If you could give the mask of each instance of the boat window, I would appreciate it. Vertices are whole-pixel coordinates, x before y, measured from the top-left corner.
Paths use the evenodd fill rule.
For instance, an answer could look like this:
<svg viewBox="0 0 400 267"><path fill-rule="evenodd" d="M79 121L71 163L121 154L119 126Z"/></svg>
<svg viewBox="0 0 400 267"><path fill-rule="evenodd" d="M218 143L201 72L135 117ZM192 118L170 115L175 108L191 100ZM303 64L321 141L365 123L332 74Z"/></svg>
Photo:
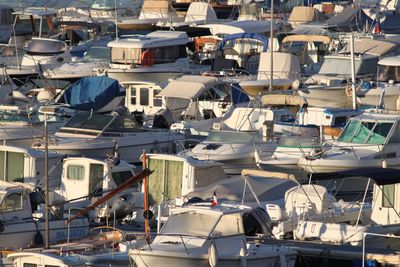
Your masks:
<svg viewBox="0 0 400 267"><path fill-rule="evenodd" d="M384 143L389 132L393 125L393 123L381 122L382 123L374 122L368 122L355 120L351 120L347 125L337 140L341 142L346 142L358 144L384 144Z"/></svg>
<svg viewBox="0 0 400 267"><path fill-rule="evenodd" d="M400 143L400 123L397 123L392 133L390 138L389 139L388 143Z"/></svg>
<svg viewBox="0 0 400 267"><path fill-rule="evenodd" d="M111 175L113 179L117 186L119 186L129 179L133 177L133 175L131 171L122 171L118 172L112 172Z"/></svg>
<svg viewBox="0 0 400 267"><path fill-rule="evenodd" d="M68 165L67 170L67 178L70 180L83 180L84 178L84 173L85 169L84 166L80 165Z"/></svg>
<svg viewBox="0 0 400 267"><path fill-rule="evenodd" d="M158 107L162 106L162 97L158 96L157 95L162 91L158 89L154 89L153 92L153 106Z"/></svg>
<svg viewBox="0 0 400 267"><path fill-rule="evenodd" d="M141 56L142 50L138 48L128 48L112 47L111 50L111 61L112 63L133 64L140 64L141 62Z"/></svg>
<svg viewBox="0 0 400 267"><path fill-rule="evenodd" d="M256 234L263 234L264 232L264 231L257 219L249 212L248 212L243 215L243 221L244 231L246 236L256 236Z"/></svg>
<svg viewBox="0 0 400 267"><path fill-rule="evenodd" d="M93 193L102 191L102 182L104 175L104 168L103 164L90 164L89 179L89 193Z"/></svg>
<svg viewBox="0 0 400 267"><path fill-rule="evenodd" d="M29 263L25 263L24 262L23 267L37 267L38 265L37 264Z"/></svg>
<svg viewBox="0 0 400 267"><path fill-rule="evenodd" d="M377 74L378 74L378 78L377 80L381 82L387 82L390 80L392 80L396 82L400 82L400 66L394 66L378 65L378 69Z"/></svg>
<svg viewBox="0 0 400 267"><path fill-rule="evenodd" d="M221 180L221 177L225 177L225 172L224 172L222 167L218 165L216 166L200 167L196 167L194 171L194 183L195 187L203 187L208 186L213 183L218 181ZM188 184L188 188L189 188L193 185Z"/></svg>
<svg viewBox="0 0 400 267"><path fill-rule="evenodd" d="M84 60L91 60L96 59L101 60L110 61L110 49L107 47L92 47L88 49L84 56Z"/></svg>
<svg viewBox="0 0 400 267"><path fill-rule="evenodd" d="M149 95L148 88L140 88L140 105L144 106L148 106L149 104Z"/></svg>
<svg viewBox="0 0 400 267"><path fill-rule="evenodd" d="M9 152L0 151L0 179L3 180L13 182L23 182L24 175L24 171L25 153Z"/></svg>
<svg viewBox="0 0 400 267"><path fill-rule="evenodd" d="M395 194L395 184L391 184L389 185L383 185L382 188L382 206L385 207L390 208L394 208Z"/></svg>
<svg viewBox="0 0 400 267"><path fill-rule="evenodd" d="M46 265L43 267L60 267L62 266L56 265Z"/></svg>
<svg viewBox="0 0 400 267"><path fill-rule="evenodd" d="M337 116L339 117L335 117L334 122L334 124L332 125L337 126L341 126L345 125L347 121L347 117L345 116Z"/></svg>
<svg viewBox="0 0 400 267"><path fill-rule="evenodd" d="M195 211L190 211L188 212L180 213L171 215L166 222L160 232L162 235L166 235L170 234L172 235L176 234L193 236L204 237L208 237L219 219L220 216L212 214L206 214L198 213Z"/></svg>
<svg viewBox="0 0 400 267"><path fill-rule="evenodd" d="M176 61L177 59L182 58L187 58L186 47L185 45L176 45L174 46L162 47L150 49L154 52L155 58L155 64L171 63Z"/></svg>
<svg viewBox="0 0 400 267"><path fill-rule="evenodd" d="M223 215L216 226L213 232L213 235L218 236L227 236L243 234L244 233L241 221L241 218L237 215L239 214L230 214L228 215Z"/></svg>
<svg viewBox="0 0 400 267"><path fill-rule="evenodd" d="M106 125L113 119L113 116L102 115L100 114L96 114L88 112L80 112L73 116L63 127L64 128L72 128L94 130L99 131L103 130Z"/></svg>
<svg viewBox="0 0 400 267"><path fill-rule="evenodd" d="M131 103L132 105L136 105L137 100L135 99L137 98L136 93L136 89L135 87L131 87Z"/></svg>
<svg viewBox="0 0 400 267"><path fill-rule="evenodd" d="M18 210L23 209L23 193L21 192L17 193L12 193L6 196L4 200L1 202L0 207L0 211L2 212L6 212Z"/></svg>
<svg viewBox="0 0 400 267"><path fill-rule="evenodd" d="M134 118L133 116L117 116L113 121L105 130L105 131L110 132L134 132L138 131L137 123Z"/></svg>

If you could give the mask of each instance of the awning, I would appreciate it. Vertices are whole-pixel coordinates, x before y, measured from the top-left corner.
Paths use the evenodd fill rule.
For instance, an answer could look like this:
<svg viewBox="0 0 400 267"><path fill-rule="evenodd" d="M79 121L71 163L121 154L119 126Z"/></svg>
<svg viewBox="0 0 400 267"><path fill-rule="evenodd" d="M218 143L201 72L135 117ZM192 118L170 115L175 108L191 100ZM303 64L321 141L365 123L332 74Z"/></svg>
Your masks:
<svg viewBox="0 0 400 267"><path fill-rule="evenodd" d="M386 41L376 40L365 38L361 39L356 39L354 43L354 53L361 54L365 54L363 53L379 56L381 56L395 49L397 46L396 44ZM340 54L349 54L351 51L350 45L346 45L339 53Z"/></svg>
<svg viewBox="0 0 400 267"><path fill-rule="evenodd" d="M282 41L282 43L291 42L315 42L330 43L332 39L328 36L318 35L308 35L303 34L299 35L290 35L285 37Z"/></svg>
<svg viewBox="0 0 400 267"><path fill-rule="evenodd" d="M272 94L268 95L264 95L262 98L262 106L271 105L275 106L284 105L299 106L301 107L307 105L307 101L302 97L294 95L282 95L278 94L274 95L275 94Z"/></svg>
<svg viewBox="0 0 400 267"><path fill-rule="evenodd" d="M168 85L157 95L163 97L170 97L190 99L195 99L199 97L204 91L217 84L218 79L214 77L193 75L187 75L182 77L175 80L173 80L168 83Z"/></svg>

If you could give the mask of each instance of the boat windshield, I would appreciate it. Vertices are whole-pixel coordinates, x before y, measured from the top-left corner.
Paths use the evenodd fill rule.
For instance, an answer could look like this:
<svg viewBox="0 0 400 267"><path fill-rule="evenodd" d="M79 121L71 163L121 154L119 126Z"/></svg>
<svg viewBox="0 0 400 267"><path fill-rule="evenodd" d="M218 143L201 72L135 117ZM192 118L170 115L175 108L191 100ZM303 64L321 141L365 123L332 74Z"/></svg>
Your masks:
<svg viewBox="0 0 400 267"><path fill-rule="evenodd" d="M37 113L28 112L23 110L0 110L0 122L39 122L39 118L37 114Z"/></svg>
<svg viewBox="0 0 400 267"><path fill-rule="evenodd" d="M190 212L185 212L171 215L166 222L160 232L163 235L185 235L203 237L208 237L213 230L220 217L219 215L215 214L207 214L199 213L195 211L188 211Z"/></svg>
<svg viewBox="0 0 400 267"><path fill-rule="evenodd" d="M85 53L84 58L84 60L101 60L110 61L110 49L107 47L92 47Z"/></svg>
<svg viewBox="0 0 400 267"><path fill-rule="evenodd" d="M340 58L325 58L323 63L320 69L319 74L328 75L343 75L348 76L351 72L351 62L350 57L342 57ZM370 60L355 60L355 73L358 75L371 74L375 73L376 69L374 70Z"/></svg>
<svg viewBox="0 0 400 267"><path fill-rule="evenodd" d="M341 134L338 139L339 142L343 142L359 144L371 144L380 145L384 143L393 125L393 122L384 122L368 121L350 120Z"/></svg>
<svg viewBox="0 0 400 267"><path fill-rule="evenodd" d="M260 141L260 140L259 136L255 133L250 132L230 131L211 131L208 136L205 140L207 142L229 143L248 143L256 141Z"/></svg>
<svg viewBox="0 0 400 267"><path fill-rule="evenodd" d="M400 66L394 66L378 65L378 78L377 80L381 82L389 82L387 81L392 80L395 82L400 82Z"/></svg>
<svg viewBox="0 0 400 267"><path fill-rule="evenodd" d="M121 132L138 131L138 127L136 127L136 123L133 117L129 116L112 116L97 114L92 114L89 112L81 112L72 117L62 128L71 128L85 130L92 130L102 132L102 131L109 132Z"/></svg>

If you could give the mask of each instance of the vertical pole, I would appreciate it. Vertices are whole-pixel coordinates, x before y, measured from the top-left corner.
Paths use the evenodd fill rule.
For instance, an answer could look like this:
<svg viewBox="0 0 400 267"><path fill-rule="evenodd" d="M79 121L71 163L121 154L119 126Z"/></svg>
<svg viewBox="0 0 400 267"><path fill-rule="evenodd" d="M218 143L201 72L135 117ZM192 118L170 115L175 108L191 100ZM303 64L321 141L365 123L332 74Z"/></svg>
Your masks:
<svg viewBox="0 0 400 267"><path fill-rule="evenodd" d="M116 16L115 23L116 39L117 41L118 39L118 13L117 4L117 0L114 0L115 8L115 18Z"/></svg>
<svg viewBox="0 0 400 267"><path fill-rule="evenodd" d="M144 196L144 210L145 212L149 210L148 203L148 176L145 176L143 180ZM149 242L149 221L147 218L147 216L145 216L145 237L148 242ZM143 150L143 154L142 159L143 169L146 169L147 167L147 158L145 150Z"/></svg>
<svg viewBox="0 0 400 267"><path fill-rule="evenodd" d="M16 37L16 33L15 29L18 17L18 15L16 15L15 18L13 26L13 32L14 42L16 57L18 69L19 71L21 68L21 66L19 60L18 50Z"/></svg>
<svg viewBox="0 0 400 267"><path fill-rule="evenodd" d="M273 40L274 34L273 36L274 28L274 0L271 0L270 20L270 36L269 40L270 54L270 74L269 89L270 93L272 91L273 81Z"/></svg>
<svg viewBox="0 0 400 267"><path fill-rule="evenodd" d="M49 236L49 189L48 168L48 131L47 118L47 114L43 114L45 115L44 125L45 135L45 186L45 242L46 248L49 248L50 243Z"/></svg>
<svg viewBox="0 0 400 267"><path fill-rule="evenodd" d="M352 86L352 99L353 109L356 109L357 107L356 102L355 77L355 66L354 49L354 38L352 33L350 37L351 55L351 68Z"/></svg>

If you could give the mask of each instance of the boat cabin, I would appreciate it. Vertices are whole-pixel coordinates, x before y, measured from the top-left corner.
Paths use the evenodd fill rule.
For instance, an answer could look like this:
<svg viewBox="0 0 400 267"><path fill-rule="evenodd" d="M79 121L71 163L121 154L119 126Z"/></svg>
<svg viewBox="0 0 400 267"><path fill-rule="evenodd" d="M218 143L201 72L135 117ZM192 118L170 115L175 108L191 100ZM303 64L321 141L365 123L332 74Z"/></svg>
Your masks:
<svg viewBox="0 0 400 267"><path fill-rule="evenodd" d="M85 260L77 256L60 256L52 254L46 253L21 252L16 253L8 254L7 259L14 261L13 262L13 267L41 267L43 266L48 267L85 267Z"/></svg>
<svg viewBox="0 0 400 267"><path fill-rule="evenodd" d="M351 118L340 135L337 140L338 142L355 144L376 145L382 145L398 143L400 142L400 117L396 115L377 114L367 113L356 117ZM397 153L395 152L386 155L386 157L396 157Z"/></svg>
<svg viewBox="0 0 400 267"><path fill-rule="evenodd" d="M20 182L34 186L38 184L44 184L44 157L45 159L44 151L39 151L29 148L25 148L3 145L0 148L0 181L15 182ZM61 166L62 155L57 154L53 152L49 152L48 157L48 162L50 167L49 172L49 188L55 188L59 186L59 179L62 167Z"/></svg>
<svg viewBox="0 0 400 267"><path fill-rule="evenodd" d="M2 181L0 181L0 212L2 215L2 221L4 222L16 220L15 221L19 219L32 217L31 202L30 203L29 192L30 190L22 184L17 183L13 183Z"/></svg>
<svg viewBox="0 0 400 267"><path fill-rule="evenodd" d="M396 56L392 57L387 57L382 59L378 62L377 79L380 82L396 83L400 82L400 58L399 56Z"/></svg>
<svg viewBox="0 0 400 267"><path fill-rule="evenodd" d="M203 189L211 184L226 178L226 175L221 166L222 164L211 161L204 161L195 159L191 157L174 155L160 154L148 154L148 168L155 171L149 178L149 196L150 204L156 204L174 199L188 194L197 190Z"/></svg>
<svg viewBox="0 0 400 267"><path fill-rule="evenodd" d="M179 60L188 61L186 49L186 45L190 40L185 32L163 31L155 31L146 35L138 35L130 36L125 38L123 37L115 41L108 43L108 46L111 50L111 67L114 68L127 69L139 67L150 67L154 65L158 65L174 63Z"/></svg>

